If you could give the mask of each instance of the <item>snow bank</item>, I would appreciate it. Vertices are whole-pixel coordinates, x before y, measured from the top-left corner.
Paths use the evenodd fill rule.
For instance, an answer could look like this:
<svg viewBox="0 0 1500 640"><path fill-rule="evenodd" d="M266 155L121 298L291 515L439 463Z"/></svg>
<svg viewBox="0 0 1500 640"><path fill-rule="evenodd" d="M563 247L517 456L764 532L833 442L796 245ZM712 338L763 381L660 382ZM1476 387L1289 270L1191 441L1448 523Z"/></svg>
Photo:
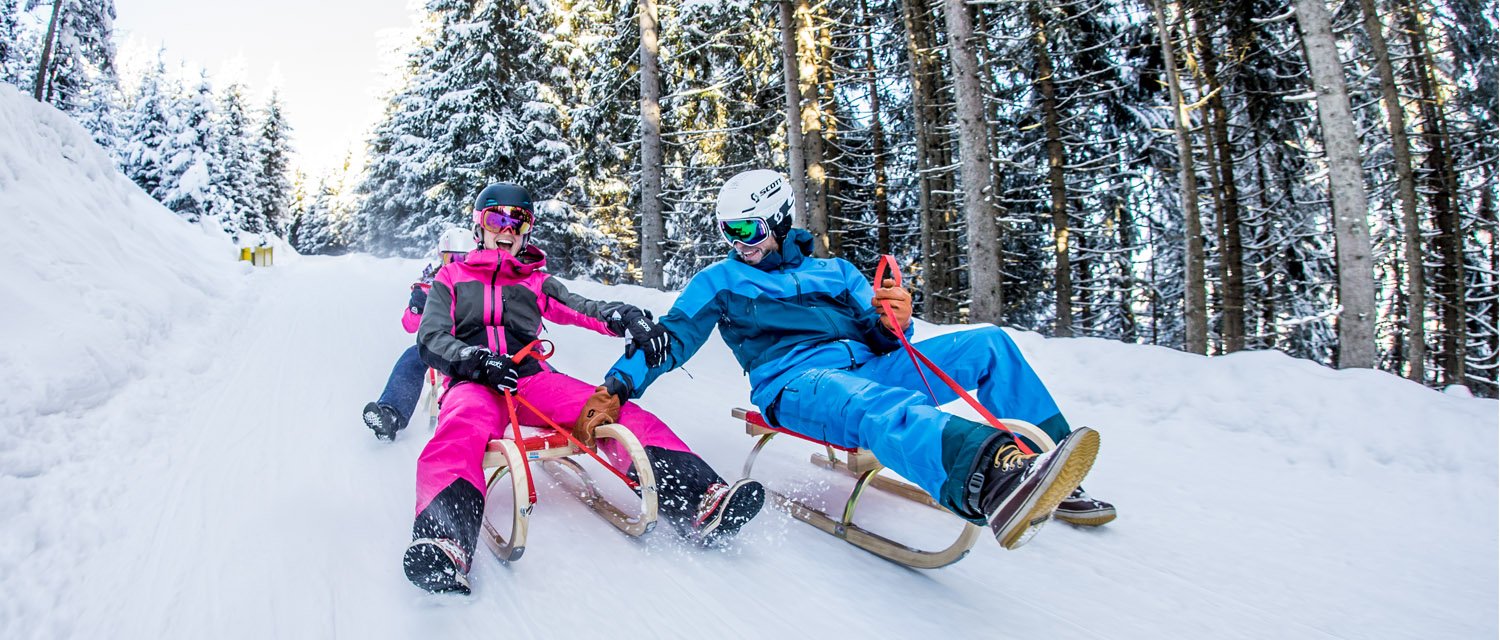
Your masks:
<svg viewBox="0 0 1500 640"><path fill-rule="evenodd" d="M180 425L161 416L172 404L162 401L162 374L201 374L214 346L224 342L222 318L233 316L214 308L240 287L249 266L236 263L236 250L222 232L185 223L118 172L109 156L68 116L0 83L0 298L4 303L0 327L0 515L0 637L66 637L72 635L67 613L53 621L36 618L37 612L58 610L79 576L65 567L84 562L116 531L109 523L122 519L106 508L133 479L112 476L108 471L153 454L150 444ZM116 401L135 385L143 397L124 404Z"/></svg>
<svg viewBox="0 0 1500 640"><path fill-rule="evenodd" d="M0 85L0 198L0 300L6 301L0 331L7 339L0 353L0 414L8 428L26 416L95 406L133 376L180 319L193 317L228 285L236 270L233 249L226 238L182 221L117 171L109 156L71 118L7 85Z"/></svg>

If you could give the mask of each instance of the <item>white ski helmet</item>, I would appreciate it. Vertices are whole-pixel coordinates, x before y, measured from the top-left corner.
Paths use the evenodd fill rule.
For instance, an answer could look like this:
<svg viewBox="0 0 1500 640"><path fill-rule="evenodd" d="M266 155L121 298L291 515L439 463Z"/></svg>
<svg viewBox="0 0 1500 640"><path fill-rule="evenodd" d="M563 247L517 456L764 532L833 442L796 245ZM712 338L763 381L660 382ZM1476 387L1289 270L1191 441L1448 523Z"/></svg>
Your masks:
<svg viewBox="0 0 1500 640"><path fill-rule="evenodd" d="M438 253L466 253L476 249L477 245L472 232L458 227L452 227L443 232L439 239L438 248Z"/></svg>
<svg viewBox="0 0 1500 640"><path fill-rule="evenodd" d="M754 245L764 241L765 237L756 233L755 224L731 224L747 221L759 221L764 227L763 233L775 237L780 243L792 228L795 199L790 181L780 173L772 170L758 169L739 173L729 179L720 190L716 204L716 220L721 233L727 241Z"/></svg>

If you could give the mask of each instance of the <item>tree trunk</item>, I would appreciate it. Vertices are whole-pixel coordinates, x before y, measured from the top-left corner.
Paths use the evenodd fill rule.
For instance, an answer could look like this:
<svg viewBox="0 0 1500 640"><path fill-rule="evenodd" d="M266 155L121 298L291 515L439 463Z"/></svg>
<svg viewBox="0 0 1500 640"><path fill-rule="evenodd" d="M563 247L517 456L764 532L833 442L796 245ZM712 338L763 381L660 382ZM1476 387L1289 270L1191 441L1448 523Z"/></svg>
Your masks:
<svg viewBox="0 0 1500 640"><path fill-rule="evenodd" d="M956 280L957 257L952 241L956 216L951 207L951 183L944 168L949 164L949 153L934 133L943 119L939 106L937 83L941 80L939 67L933 59L932 25L922 0L903 0L902 4L912 86L912 97L917 151L918 189L923 255L923 279L924 309L929 321L951 324L959 319Z"/></svg>
<svg viewBox="0 0 1500 640"><path fill-rule="evenodd" d="M660 84L658 68L658 25L655 0L639 0L641 43L640 51L641 117L642 147L641 152L641 265L644 286L660 289L664 286L663 267L663 247L665 233L660 201L663 157L661 135Z"/></svg>
<svg viewBox="0 0 1500 640"><path fill-rule="evenodd" d="M1222 95L1222 86L1218 78L1217 56L1212 38L1201 13L1194 17L1199 37L1200 68L1209 90L1208 111L1212 144L1210 154L1215 170L1209 173L1214 179L1219 226L1220 256L1220 286L1222 293L1221 333L1224 353L1245 349L1245 293L1241 217L1233 148L1229 135L1227 110Z"/></svg>
<svg viewBox="0 0 1500 640"><path fill-rule="evenodd" d="M1196 180L1189 129L1189 119L1179 82L1175 60L1172 32L1167 24L1162 4L1167 0L1153 0L1152 8L1161 40L1162 52L1172 104L1180 165L1180 177L1185 228L1184 272L1185 340L1184 349L1190 353L1207 354L1207 326L1201 221L1199 217Z"/></svg>
<svg viewBox="0 0 1500 640"><path fill-rule="evenodd" d="M49 82L50 71L56 26L58 22L64 0L54 0L52 13L43 43L43 50L39 62L38 69L34 83L34 99L42 102L46 96L45 90Z"/></svg>
<svg viewBox="0 0 1500 640"><path fill-rule="evenodd" d="M1372 368L1376 364L1374 284L1365 188L1359 152L1359 140L1350 108L1342 69L1325 0L1293 0L1294 10L1300 27L1310 75L1317 98L1317 109L1329 170L1329 191L1332 207L1339 283L1338 366L1342 368Z"/></svg>
<svg viewBox="0 0 1500 640"><path fill-rule="evenodd" d="M1425 380L1426 342L1425 327L1426 286L1423 259L1423 244L1417 212L1417 198L1404 110L1401 104L1382 24L1373 0L1358 0L1380 77L1388 130L1391 136L1401 214L1405 255L1404 259L1407 287L1405 329L1400 332L1405 343L1404 357L1409 365L1407 375L1412 380L1422 384Z"/></svg>
<svg viewBox="0 0 1500 640"><path fill-rule="evenodd" d="M838 138L837 94L835 88L833 68L832 21L829 4L823 2L818 11L818 17L823 27L818 29L819 42L818 69L817 76L821 85L820 97L827 101L826 108L820 105L819 112L823 118L820 124L826 152L831 143ZM845 231L842 191L844 184L839 175L825 176L824 199L827 214L826 241L827 253L831 256L842 256ZM841 157L837 145L832 145L833 155L822 159L825 168L837 171Z"/></svg>
<svg viewBox="0 0 1500 640"><path fill-rule="evenodd" d="M788 171L795 198L795 227L808 228L806 181L806 169L803 156L803 135L801 123L800 91L797 84L799 75L794 12L791 0L780 0L780 22L782 46L783 73L786 99L786 123L788 142Z"/></svg>
<svg viewBox="0 0 1500 640"><path fill-rule="evenodd" d="M821 67L816 19L806 0L795 0L796 36L798 60L798 83L801 91L800 114L807 181L806 185L808 229L814 237L814 252L817 257L828 257L827 177L824 165L824 146L820 91L818 76Z"/></svg>
<svg viewBox="0 0 1500 640"><path fill-rule="evenodd" d="M889 207L887 196L887 179L885 165L885 148L884 133L881 119L882 107L881 97L876 80L876 68L873 41L868 29L863 40L865 51L867 97L870 103L871 117L870 133L872 142L875 217L877 228L877 250L882 255L891 254ZM865 22L869 23L868 0L860 0L860 13Z"/></svg>
<svg viewBox="0 0 1500 640"><path fill-rule="evenodd" d="M950 63L953 75L964 206L967 229L971 303L970 321L1001 325L1003 304L1000 286L1000 266L998 246L998 231L992 195L988 124L986 120L976 55L974 51L972 21L965 0L944 0L946 25L948 30Z"/></svg>
<svg viewBox="0 0 1500 640"><path fill-rule="evenodd" d="M1253 143L1255 151L1256 185L1256 200L1260 211L1268 211L1270 206L1266 196L1270 185L1266 172L1266 167L1269 161L1265 157L1265 143L1261 131L1257 129L1253 133ZM1259 299L1260 308L1260 348L1273 349L1277 346L1277 328L1275 320L1277 309L1276 300L1273 296L1264 296ZM1263 260L1259 271L1267 291L1276 286L1274 269L1270 262Z"/></svg>
<svg viewBox="0 0 1500 640"><path fill-rule="evenodd" d="M1426 32L1416 6L1409 6L1405 12L1406 29L1412 52L1413 74L1417 81L1423 136L1428 148L1424 164L1424 183L1431 195L1434 222L1438 232L1434 242L1438 261L1438 276L1435 283L1443 332L1438 358L1443 370L1442 384L1465 384L1467 328L1464 307L1464 284L1460 210L1454 201L1456 191L1442 105L1433 73L1433 60L1427 46Z"/></svg>
<svg viewBox="0 0 1500 640"><path fill-rule="evenodd" d="M1062 337L1073 337L1072 272L1069 244L1070 224L1064 170L1066 162L1059 121L1058 105L1053 78L1054 72L1048 46L1047 26L1039 2L1028 3L1029 16L1036 31L1035 41L1038 70L1036 82L1041 99L1041 107L1043 115L1049 168L1048 175L1055 258L1054 282L1056 305L1055 336Z"/></svg>

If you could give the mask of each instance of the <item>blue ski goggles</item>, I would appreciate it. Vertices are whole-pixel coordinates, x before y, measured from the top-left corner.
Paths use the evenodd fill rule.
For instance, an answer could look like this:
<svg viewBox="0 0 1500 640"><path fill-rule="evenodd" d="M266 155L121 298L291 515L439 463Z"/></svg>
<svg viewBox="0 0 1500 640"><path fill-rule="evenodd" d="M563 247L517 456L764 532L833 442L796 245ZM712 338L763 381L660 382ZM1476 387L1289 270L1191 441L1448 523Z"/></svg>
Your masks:
<svg viewBox="0 0 1500 640"><path fill-rule="evenodd" d="M767 240L771 234L769 224L761 217L719 221L718 226L721 234L729 244L741 243L750 246L755 246Z"/></svg>

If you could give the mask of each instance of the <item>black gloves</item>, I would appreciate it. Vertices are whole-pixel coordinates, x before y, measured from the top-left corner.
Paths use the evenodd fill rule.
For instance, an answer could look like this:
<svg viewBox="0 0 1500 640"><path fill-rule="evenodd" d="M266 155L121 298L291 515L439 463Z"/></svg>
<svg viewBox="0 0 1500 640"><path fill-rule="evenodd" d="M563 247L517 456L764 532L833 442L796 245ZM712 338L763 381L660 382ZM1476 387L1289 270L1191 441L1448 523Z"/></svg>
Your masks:
<svg viewBox="0 0 1500 640"><path fill-rule="evenodd" d="M518 377L517 369L515 363L503 355L497 355L485 348L471 346L462 350L455 365L454 377L478 383L501 390L510 391L515 390Z"/></svg>
<svg viewBox="0 0 1500 640"><path fill-rule="evenodd" d="M427 291L422 287L413 284L412 292L408 304L408 308L413 313L419 314L423 313L428 296Z"/></svg>
<svg viewBox="0 0 1500 640"><path fill-rule="evenodd" d="M629 335L631 342L627 344L625 353L627 357L633 356L636 350L644 351L648 367L660 366L670 353L670 333L658 323L654 322L649 312L645 312L633 307L626 307L621 310L620 315L624 331Z"/></svg>

